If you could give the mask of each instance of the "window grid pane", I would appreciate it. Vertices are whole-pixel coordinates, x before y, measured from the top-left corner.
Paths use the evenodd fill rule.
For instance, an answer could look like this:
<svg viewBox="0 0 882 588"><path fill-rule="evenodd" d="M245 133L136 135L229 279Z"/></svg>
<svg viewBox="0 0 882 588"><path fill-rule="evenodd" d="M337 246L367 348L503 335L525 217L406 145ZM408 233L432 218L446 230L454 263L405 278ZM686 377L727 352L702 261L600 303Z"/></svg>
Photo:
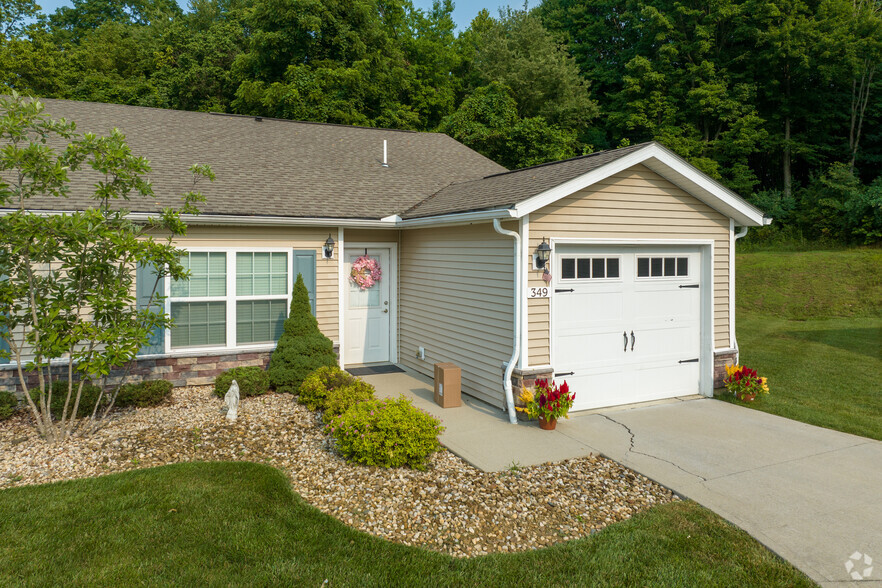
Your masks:
<svg viewBox="0 0 882 588"><path fill-rule="evenodd" d="M246 252L237 254L236 285L236 296L244 296L283 295L287 294L287 279L288 275L287 254L279 252Z"/></svg>
<svg viewBox="0 0 882 588"><path fill-rule="evenodd" d="M174 325L171 329L171 348L222 345L226 344L226 302L172 302L171 307L171 315L174 320Z"/></svg>
<svg viewBox="0 0 882 588"><path fill-rule="evenodd" d="M174 280L171 285L171 296L183 298L211 296L226 296L226 254L222 252L192 252L181 257L181 262L185 269L190 270L190 278L186 280Z"/></svg>
<svg viewBox="0 0 882 588"><path fill-rule="evenodd" d="M575 258L565 258L561 260L561 265L562 269L561 274L562 279L574 279L576 274L575 265Z"/></svg>
<svg viewBox="0 0 882 588"><path fill-rule="evenodd" d="M236 306L237 312L237 344L272 342L276 341L281 335L286 314L287 300L258 300L256 301L238 301Z"/></svg>
<svg viewBox="0 0 882 588"><path fill-rule="evenodd" d="M577 277L581 279L591 278L591 260L586 258L581 258L577 260Z"/></svg>

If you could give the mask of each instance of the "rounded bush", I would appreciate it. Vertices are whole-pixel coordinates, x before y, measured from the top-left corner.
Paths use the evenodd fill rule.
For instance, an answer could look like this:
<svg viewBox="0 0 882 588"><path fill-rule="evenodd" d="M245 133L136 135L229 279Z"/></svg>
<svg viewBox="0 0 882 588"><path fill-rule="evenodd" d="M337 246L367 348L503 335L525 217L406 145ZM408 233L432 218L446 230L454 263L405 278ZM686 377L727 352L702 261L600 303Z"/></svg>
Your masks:
<svg viewBox="0 0 882 588"><path fill-rule="evenodd" d="M76 417L82 418L91 416L100 396L102 405L99 407L99 415L107 400L107 395L102 396L102 388L87 382L83 386ZM50 404L50 412L55 419L60 419L68 395L68 380L58 380L52 383L52 396ZM78 382L74 382L67 413L71 412L76 396ZM38 390L31 390L31 397L38 406L40 394Z"/></svg>
<svg viewBox="0 0 882 588"><path fill-rule="evenodd" d="M159 405L170 396L173 386L171 382L166 380L151 380L128 384L121 386L116 399L115 405L119 407L151 407Z"/></svg>
<svg viewBox="0 0 882 588"><path fill-rule="evenodd" d="M215 378L215 384L214 393L219 397L223 398L229 389L234 379L239 384L240 398L265 394L269 389L269 377L266 371L258 366L242 366L227 370Z"/></svg>
<svg viewBox="0 0 882 588"><path fill-rule="evenodd" d="M310 373L300 386L298 393L298 402L311 410L324 410L327 396L330 391L346 386L353 385L358 379L336 366L323 366Z"/></svg>
<svg viewBox="0 0 882 588"><path fill-rule="evenodd" d="M386 468L408 466L415 469L425 469L428 457L441 447L437 437L444 430L439 421L424 411L414 407L409 399L402 396L396 399L373 400L357 403L344 413L332 419L329 428L337 449L347 461Z"/></svg>
<svg viewBox="0 0 882 588"><path fill-rule="evenodd" d="M357 379L351 384L330 390L327 395L325 402L323 417L324 422L328 423L335 417L344 413L350 408L360 402L374 400L375 388L363 380Z"/></svg>
<svg viewBox="0 0 882 588"><path fill-rule="evenodd" d="M18 399L13 393L6 391L0 391L0 420L5 420L11 417L17 409L18 403Z"/></svg>

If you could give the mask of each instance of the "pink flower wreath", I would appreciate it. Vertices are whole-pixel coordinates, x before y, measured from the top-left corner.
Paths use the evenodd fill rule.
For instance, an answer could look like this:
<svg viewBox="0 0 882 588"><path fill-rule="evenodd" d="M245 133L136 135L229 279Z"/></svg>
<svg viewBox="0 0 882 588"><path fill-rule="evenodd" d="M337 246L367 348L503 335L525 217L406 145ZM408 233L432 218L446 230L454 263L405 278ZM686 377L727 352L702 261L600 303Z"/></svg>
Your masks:
<svg viewBox="0 0 882 588"><path fill-rule="evenodd" d="M364 290L368 289L381 280L382 272L378 260L365 255L358 258L353 262L350 274L350 280Z"/></svg>

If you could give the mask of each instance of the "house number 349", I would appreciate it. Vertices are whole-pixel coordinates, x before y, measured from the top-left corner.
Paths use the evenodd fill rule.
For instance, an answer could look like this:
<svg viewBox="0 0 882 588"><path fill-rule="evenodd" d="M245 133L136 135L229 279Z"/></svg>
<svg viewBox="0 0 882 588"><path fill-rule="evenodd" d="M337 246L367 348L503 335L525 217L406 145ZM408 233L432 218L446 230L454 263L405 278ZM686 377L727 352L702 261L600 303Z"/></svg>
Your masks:
<svg viewBox="0 0 882 588"><path fill-rule="evenodd" d="M531 287L527 289L528 298L548 298L550 291L548 287Z"/></svg>

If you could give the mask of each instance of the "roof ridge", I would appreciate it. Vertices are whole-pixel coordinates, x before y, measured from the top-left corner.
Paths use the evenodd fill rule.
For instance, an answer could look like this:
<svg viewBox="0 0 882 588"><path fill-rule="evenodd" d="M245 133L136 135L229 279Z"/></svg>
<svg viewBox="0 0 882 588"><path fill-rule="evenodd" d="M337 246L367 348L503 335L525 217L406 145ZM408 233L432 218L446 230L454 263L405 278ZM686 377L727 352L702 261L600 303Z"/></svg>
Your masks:
<svg viewBox="0 0 882 588"><path fill-rule="evenodd" d="M486 179L520 172L533 170L539 168L555 165L572 161L586 159L605 154L621 150L627 150L652 144L655 141L648 141L640 143L612 149L608 149L560 160L547 162L527 167L489 175L479 179Z"/></svg>
<svg viewBox="0 0 882 588"><path fill-rule="evenodd" d="M310 121L255 115L209 111L209 112L158 107L110 102L104 102L80 100L74 100L63 98L51 98L41 97L36 99L44 103L48 101L65 102L79 104L87 104L116 107L197 115L204 115L225 116L239 118L246 118L282 122L315 125L321 125L354 129L386 131L430 135L444 135L444 133L403 129L397 129L382 127L371 127L359 125L347 125L347 124Z"/></svg>

